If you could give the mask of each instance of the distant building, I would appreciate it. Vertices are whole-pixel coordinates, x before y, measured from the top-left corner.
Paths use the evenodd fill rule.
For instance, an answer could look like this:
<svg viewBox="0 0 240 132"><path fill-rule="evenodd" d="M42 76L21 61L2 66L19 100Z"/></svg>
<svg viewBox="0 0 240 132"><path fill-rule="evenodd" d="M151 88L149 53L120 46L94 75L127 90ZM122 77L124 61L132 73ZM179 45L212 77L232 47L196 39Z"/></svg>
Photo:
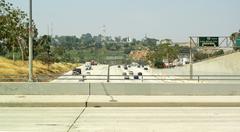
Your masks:
<svg viewBox="0 0 240 132"><path fill-rule="evenodd" d="M164 39L160 41L159 44L167 44L174 45L173 41L170 39Z"/></svg>
<svg viewBox="0 0 240 132"><path fill-rule="evenodd" d="M184 47L190 47L190 43L188 42L176 42L175 45L178 45Z"/></svg>

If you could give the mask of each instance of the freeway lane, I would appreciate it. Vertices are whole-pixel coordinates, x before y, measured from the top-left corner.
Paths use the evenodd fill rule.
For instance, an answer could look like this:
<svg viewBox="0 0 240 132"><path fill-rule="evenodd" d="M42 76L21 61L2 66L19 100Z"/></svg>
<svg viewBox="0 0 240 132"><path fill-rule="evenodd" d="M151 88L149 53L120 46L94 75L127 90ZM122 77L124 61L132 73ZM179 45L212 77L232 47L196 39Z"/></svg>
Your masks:
<svg viewBox="0 0 240 132"><path fill-rule="evenodd" d="M87 108L73 126L70 132L162 132L160 131L167 132L240 132L240 108L223 108L225 107L217 108L186 108L182 107L172 108L165 107L161 108L127 108L124 107L120 108ZM0 132L11 132L15 131L22 132L66 132L78 115L82 112L83 108L14 108L0 107Z"/></svg>
<svg viewBox="0 0 240 132"><path fill-rule="evenodd" d="M164 71L171 70L176 70L176 72L172 72L177 74L178 68L168 69L158 69L150 68L148 67L149 70L144 70L144 68L139 68L135 66L130 67L126 71L123 66L122 64L120 69L117 65L115 65L110 67L110 75L119 75L117 76L110 76L110 82L113 83L226 83L226 82L231 83L237 83L240 81L238 80L209 80L200 80L205 78L214 79L214 78L221 79L221 77L200 77L202 78L198 81L199 80L185 80L190 78L188 77L190 76L182 76L182 77L174 75L175 74L170 74L170 76L164 74ZM100 64L96 66L92 66L93 70L85 70L85 66L81 66L82 72L83 75L93 75L85 77L86 81L81 81L83 80L83 76L82 75L78 76L72 76L72 71L70 71L57 79L50 82L57 83L107 83L108 65L104 65ZM142 80L142 76L139 76L139 79L134 79L133 76L130 76L130 80L124 79L124 75L123 77L122 75L124 72L128 74L128 76L130 71L133 71L134 75L137 75L140 71L143 75L143 82Z"/></svg>
<svg viewBox="0 0 240 132"><path fill-rule="evenodd" d="M142 82L141 78L143 77L139 76L139 79L134 80L133 76L130 76L130 80L124 80L124 76L122 76L123 72L126 72L129 76L129 72L132 71L133 71L134 75L136 75L140 72L144 75L155 75L155 73L150 72L152 71L150 67L149 70L145 70L141 67L142 68L132 67L128 68L128 70L125 70L123 66L121 64L121 68L117 68L119 67L116 65L110 67L110 75L119 75L117 76L112 76L109 78L114 80L110 80L110 82L115 83L162 83L166 81L157 80L156 81L157 77L144 77L144 79L148 79L148 80L144 80L144 82ZM109 65L99 65L91 67L94 69L86 71L84 66L78 67L82 69L82 74L85 75L104 75L102 76L87 76L86 79L90 79L91 80L86 80L83 82L87 83L105 83L107 82L108 66ZM52 81L54 83L77 83L82 82L82 81L78 81L83 79L83 77L81 76L70 76L72 75L72 71L69 71L69 72L65 74L57 79ZM96 80L96 79L100 79L101 80ZM153 79L154 80L149 80L151 79ZM63 76L66 75L68 76Z"/></svg>

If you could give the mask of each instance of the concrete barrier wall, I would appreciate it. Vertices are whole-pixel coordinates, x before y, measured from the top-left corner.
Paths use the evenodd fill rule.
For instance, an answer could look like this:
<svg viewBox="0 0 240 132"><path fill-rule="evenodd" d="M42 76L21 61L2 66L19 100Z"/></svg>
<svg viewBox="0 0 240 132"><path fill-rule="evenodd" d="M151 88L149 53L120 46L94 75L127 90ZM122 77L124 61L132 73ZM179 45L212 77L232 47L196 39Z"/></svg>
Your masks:
<svg viewBox="0 0 240 132"><path fill-rule="evenodd" d="M224 96L225 95L240 95L240 84L134 84L136 83L131 84L127 84L121 83L123 84L109 83L95 83L87 84L79 83L81 84L73 83L0 83L0 95L89 95L89 93L92 95L150 95L154 96L159 95L193 95L197 96L220 95Z"/></svg>
<svg viewBox="0 0 240 132"><path fill-rule="evenodd" d="M63 83L65 84L61 83L0 83L0 95L88 95L89 93L89 84Z"/></svg>
<svg viewBox="0 0 240 132"><path fill-rule="evenodd" d="M151 96L158 95L197 95L201 96L208 95L240 95L240 85L238 84L116 84L112 83L106 84L91 84L91 94L94 95L153 95Z"/></svg>
<svg viewBox="0 0 240 132"><path fill-rule="evenodd" d="M193 64L193 74L196 75L240 75L240 62L239 60L240 56L240 52L236 52L238 53L235 53L219 57L211 59L196 63ZM169 69L163 69L161 70L157 69L153 69L153 73L159 74L162 75L189 75L190 69L189 65L185 65L187 66L173 68Z"/></svg>

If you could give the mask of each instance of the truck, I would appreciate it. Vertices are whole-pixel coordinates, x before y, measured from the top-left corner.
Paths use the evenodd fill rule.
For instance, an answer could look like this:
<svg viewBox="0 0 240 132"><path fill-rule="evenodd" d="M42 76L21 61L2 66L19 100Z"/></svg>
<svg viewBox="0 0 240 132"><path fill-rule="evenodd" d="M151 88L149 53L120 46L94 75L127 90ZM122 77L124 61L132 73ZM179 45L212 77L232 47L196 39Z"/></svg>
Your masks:
<svg viewBox="0 0 240 132"><path fill-rule="evenodd" d="M86 70L92 70L92 67L91 62L86 62L85 65Z"/></svg>

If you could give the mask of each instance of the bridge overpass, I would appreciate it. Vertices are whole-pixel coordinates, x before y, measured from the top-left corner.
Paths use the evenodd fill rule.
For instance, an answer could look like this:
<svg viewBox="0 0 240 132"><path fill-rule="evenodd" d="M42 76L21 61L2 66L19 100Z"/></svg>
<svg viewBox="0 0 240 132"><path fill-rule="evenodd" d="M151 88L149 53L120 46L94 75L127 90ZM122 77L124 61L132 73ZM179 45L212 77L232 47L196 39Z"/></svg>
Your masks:
<svg viewBox="0 0 240 132"><path fill-rule="evenodd" d="M0 83L0 131L11 131L34 132L38 131L55 132L101 132L151 132L155 131L176 132L190 132L194 131L199 132L219 132L240 131L239 122L240 124L240 89L239 84L233 83L218 84L190 83L181 84L177 83L166 84L154 83Z"/></svg>

